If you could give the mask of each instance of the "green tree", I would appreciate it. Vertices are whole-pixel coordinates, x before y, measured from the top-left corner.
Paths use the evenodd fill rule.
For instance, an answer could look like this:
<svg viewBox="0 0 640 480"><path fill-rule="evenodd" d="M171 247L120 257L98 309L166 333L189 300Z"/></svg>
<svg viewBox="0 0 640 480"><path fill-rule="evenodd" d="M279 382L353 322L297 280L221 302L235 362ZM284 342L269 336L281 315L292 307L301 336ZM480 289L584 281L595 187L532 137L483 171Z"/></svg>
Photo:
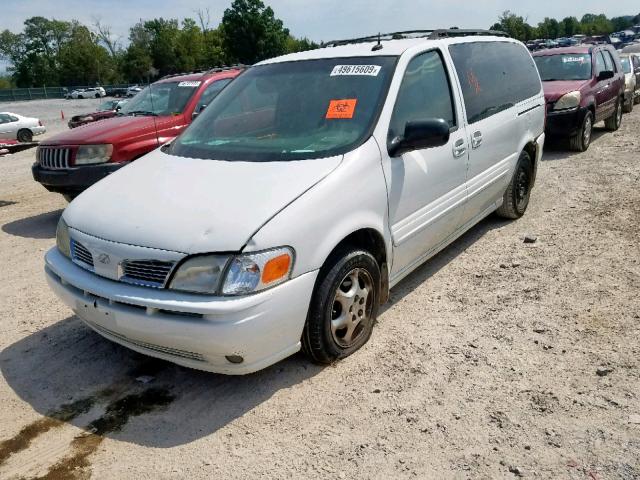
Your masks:
<svg viewBox="0 0 640 480"><path fill-rule="evenodd" d="M264 59L280 55L286 52L289 30L283 27L283 22L275 17L273 10L265 5L261 0L234 0L230 8L225 10L221 25L223 46L231 61L236 61L247 64L251 64Z"/></svg>
<svg viewBox="0 0 640 480"><path fill-rule="evenodd" d="M500 17L498 22L491 27L492 30L497 30L506 32L509 35L514 38L522 41L526 41L531 39L533 35L533 29L527 22L525 18L507 10Z"/></svg>
<svg viewBox="0 0 640 480"><path fill-rule="evenodd" d="M581 25L577 18L572 16L573 17L568 17L564 18L561 22L563 26L564 30L564 35L565 35L570 37L581 33Z"/></svg>
<svg viewBox="0 0 640 480"><path fill-rule="evenodd" d="M98 44L97 36L86 27L74 21L68 41L61 45L58 57L60 69L59 77L61 85L83 85L106 84L115 81L118 77L116 65L106 48Z"/></svg>

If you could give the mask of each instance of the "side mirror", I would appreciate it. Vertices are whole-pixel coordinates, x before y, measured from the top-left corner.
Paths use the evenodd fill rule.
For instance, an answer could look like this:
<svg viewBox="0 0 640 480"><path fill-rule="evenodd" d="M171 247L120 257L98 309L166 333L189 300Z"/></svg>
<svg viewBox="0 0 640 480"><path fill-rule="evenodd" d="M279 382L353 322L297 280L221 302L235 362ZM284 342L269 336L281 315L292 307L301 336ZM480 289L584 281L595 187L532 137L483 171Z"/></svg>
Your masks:
<svg viewBox="0 0 640 480"><path fill-rule="evenodd" d="M388 152L391 157L396 157L411 151L436 147L445 145L448 143L450 135L450 127L448 122L443 119L428 119L430 120L413 121L407 122L403 136L399 136L391 140L388 145Z"/></svg>
<svg viewBox="0 0 640 480"><path fill-rule="evenodd" d="M597 78L598 81L601 81L610 79L614 77L615 75L614 71L606 70L601 72L600 72Z"/></svg>
<svg viewBox="0 0 640 480"><path fill-rule="evenodd" d="M195 109L192 115L192 119L195 119L207 106L207 104L203 104Z"/></svg>

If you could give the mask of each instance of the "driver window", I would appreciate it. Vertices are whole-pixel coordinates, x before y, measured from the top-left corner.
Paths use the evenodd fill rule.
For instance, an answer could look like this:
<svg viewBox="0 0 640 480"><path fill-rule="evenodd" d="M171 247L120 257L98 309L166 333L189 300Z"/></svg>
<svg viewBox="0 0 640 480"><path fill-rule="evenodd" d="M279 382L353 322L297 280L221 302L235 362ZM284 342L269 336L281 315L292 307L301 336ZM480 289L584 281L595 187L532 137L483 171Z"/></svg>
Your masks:
<svg viewBox="0 0 640 480"><path fill-rule="evenodd" d="M606 66L604 58L601 51L597 51L599 52L595 53L596 57L596 73L599 74L604 71L606 70Z"/></svg>
<svg viewBox="0 0 640 480"><path fill-rule="evenodd" d="M406 122L439 118L448 122L452 128L456 125L450 85L445 67L440 54L436 51L431 51L419 55L411 60L406 71L399 91L390 125L389 134L390 139L403 135Z"/></svg>
<svg viewBox="0 0 640 480"><path fill-rule="evenodd" d="M211 103L211 102L217 95L232 79L223 79L214 82L210 84L202 94L195 111L199 113L203 108Z"/></svg>

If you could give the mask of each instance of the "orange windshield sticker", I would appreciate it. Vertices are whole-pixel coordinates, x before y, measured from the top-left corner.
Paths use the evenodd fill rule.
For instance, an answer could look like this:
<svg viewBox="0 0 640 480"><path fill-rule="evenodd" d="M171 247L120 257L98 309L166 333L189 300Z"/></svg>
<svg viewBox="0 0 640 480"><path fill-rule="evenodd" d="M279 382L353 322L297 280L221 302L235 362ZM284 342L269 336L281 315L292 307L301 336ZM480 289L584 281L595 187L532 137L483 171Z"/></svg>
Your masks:
<svg viewBox="0 0 640 480"><path fill-rule="evenodd" d="M326 115L326 119L352 119L354 115L357 102L357 99L344 99L340 100L331 100Z"/></svg>

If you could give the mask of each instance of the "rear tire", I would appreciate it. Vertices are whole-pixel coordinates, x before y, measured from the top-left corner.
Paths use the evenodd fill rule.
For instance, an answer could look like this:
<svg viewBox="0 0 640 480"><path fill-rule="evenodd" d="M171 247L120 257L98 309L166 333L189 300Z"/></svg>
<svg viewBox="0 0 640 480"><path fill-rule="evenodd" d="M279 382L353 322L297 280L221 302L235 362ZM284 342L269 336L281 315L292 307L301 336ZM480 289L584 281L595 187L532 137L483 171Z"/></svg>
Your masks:
<svg viewBox="0 0 640 480"><path fill-rule="evenodd" d="M636 105L640 104L640 94L634 96L634 105Z"/></svg>
<svg viewBox="0 0 640 480"><path fill-rule="evenodd" d="M311 300L309 312L302 336L302 350L312 361L322 364L328 364L351 355L365 344L370 338L378 310L381 275L378 263L369 252L353 248L344 248L331 256L321 271Z"/></svg>
<svg viewBox="0 0 640 480"><path fill-rule="evenodd" d="M583 122L580 131L575 135L571 137L569 141L571 150L582 152L586 151L589 147L591 142L593 126L593 114L589 110L583 120Z"/></svg>
<svg viewBox="0 0 640 480"><path fill-rule="evenodd" d="M625 104L623 109L624 113L632 113L632 112L634 108L634 101L633 94Z"/></svg>
<svg viewBox="0 0 640 480"><path fill-rule="evenodd" d="M621 98L617 98L616 108L612 116L605 120L605 126L607 130L612 131L616 131L620 128L622 120L623 108L623 102Z"/></svg>
<svg viewBox="0 0 640 480"><path fill-rule="evenodd" d="M517 219L523 216L528 206L533 180L533 163L528 153L524 150L521 154L513 176L503 196L503 204L495 211L499 216L509 219Z"/></svg>
<svg viewBox="0 0 640 480"><path fill-rule="evenodd" d="M26 129L22 129L18 131L17 136L17 140L22 143L28 143L32 142L33 138L33 134L30 130Z"/></svg>

